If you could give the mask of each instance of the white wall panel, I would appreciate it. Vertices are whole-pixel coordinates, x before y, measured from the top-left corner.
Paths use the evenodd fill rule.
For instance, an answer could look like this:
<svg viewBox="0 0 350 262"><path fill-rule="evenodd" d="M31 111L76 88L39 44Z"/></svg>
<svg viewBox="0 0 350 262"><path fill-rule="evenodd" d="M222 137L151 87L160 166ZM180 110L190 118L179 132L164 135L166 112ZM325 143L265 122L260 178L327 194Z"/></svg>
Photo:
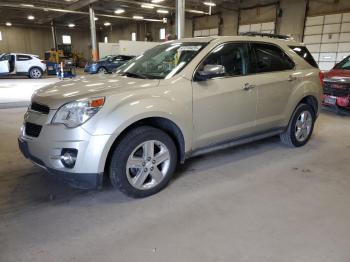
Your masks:
<svg viewBox="0 0 350 262"><path fill-rule="evenodd" d="M343 23L341 26L341 32L350 32L350 23Z"/></svg>
<svg viewBox="0 0 350 262"><path fill-rule="evenodd" d="M255 32L261 32L261 24L251 24L250 29L250 31Z"/></svg>
<svg viewBox="0 0 350 262"><path fill-rule="evenodd" d="M319 62L319 67L321 70L328 71L332 69L334 67L335 63L336 62Z"/></svg>
<svg viewBox="0 0 350 262"><path fill-rule="evenodd" d="M349 52L350 50L350 43L339 43L338 50L338 52L342 52L341 53L345 52Z"/></svg>
<svg viewBox="0 0 350 262"><path fill-rule="evenodd" d="M340 31L341 24L325 24L323 29L323 33L339 33Z"/></svg>
<svg viewBox="0 0 350 262"><path fill-rule="evenodd" d="M350 22L350 13L343 13L342 23L343 21L343 23L346 22Z"/></svg>
<svg viewBox="0 0 350 262"><path fill-rule="evenodd" d="M321 44L321 48L320 51L323 52L335 52L335 54L338 50L338 45L337 43L334 43L330 44Z"/></svg>
<svg viewBox="0 0 350 262"><path fill-rule="evenodd" d="M304 37L304 41L302 41L306 44L311 44L320 43L321 41L321 39L322 35L312 35L310 36L306 36Z"/></svg>
<svg viewBox="0 0 350 262"><path fill-rule="evenodd" d="M275 23L274 22L270 22L268 23L262 23L261 28L261 30L268 31L274 30L275 26Z"/></svg>
<svg viewBox="0 0 350 262"><path fill-rule="evenodd" d="M350 55L350 52L347 52L343 53L338 53L337 56L336 61L339 62L345 58Z"/></svg>
<svg viewBox="0 0 350 262"><path fill-rule="evenodd" d="M250 25L240 25L239 28L239 33L248 32L250 31Z"/></svg>
<svg viewBox="0 0 350 262"><path fill-rule="evenodd" d="M350 42L350 33L342 33L341 32L339 41L342 42Z"/></svg>
<svg viewBox="0 0 350 262"><path fill-rule="evenodd" d="M323 30L323 26L321 25L317 25L315 26L309 26L305 27L305 31L304 33L305 35L309 35L322 34Z"/></svg>
<svg viewBox="0 0 350 262"><path fill-rule="evenodd" d="M342 19L342 14L333 14L331 15L326 15L325 18L324 23L326 24L337 23L341 23Z"/></svg>
<svg viewBox="0 0 350 262"><path fill-rule="evenodd" d="M340 34L323 34L322 37L322 43L335 43L339 42Z"/></svg>
<svg viewBox="0 0 350 262"><path fill-rule="evenodd" d="M319 61L319 55L321 54L317 53L311 53L311 54L315 60L315 61Z"/></svg>
<svg viewBox="0 0 350 262"><path fill-rule="evenodd" d="M318 16L314 17L307 17L306 22L306 26L319 25L323 25L324 20L324 16Z"/></svg>
<svg viewBox="0 0 350 262"><path fill-rule="evenodd" d="M308 49L311 53L319 53L320 51L320 44L313 44L311 45L306 45Z"/></svg>
<svg viewBox="0 0 350 262"><path fill-rule="evenodd" d="M332 62L336 61L336 53L321 53L319 57L319 61L324 62Z"/></svg>

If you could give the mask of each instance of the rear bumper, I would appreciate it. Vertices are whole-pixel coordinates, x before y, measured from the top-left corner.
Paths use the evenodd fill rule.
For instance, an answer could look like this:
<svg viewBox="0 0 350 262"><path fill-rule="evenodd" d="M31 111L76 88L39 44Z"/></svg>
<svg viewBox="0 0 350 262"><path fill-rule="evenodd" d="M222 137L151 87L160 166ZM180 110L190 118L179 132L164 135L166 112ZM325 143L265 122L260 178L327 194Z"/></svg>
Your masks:
<svg viewBox="0 0 350 262"><path fill-rule="evenodd" d="M102 187L103 179L103 173L73 173L59 170L51 168L45 165L44 161L31 154L28 146L28 142L18 137L19 148L24 157L30 160L35 164L46 170L50 175L54 176L54 178L65 182L74 187L84 189L98 189Z"/></svg>
<svg viewBox="0 0 350 262"><path fill-rule="evenodd" d="M350 109L350 95L348 96L343 96L341 97L324 94L323 97L322 102L324 106L328 106L332 107L336 106L339 107L346 108ZM335 104L332 104L325 102L325 99L329 97L335 97L336 99Z"/></svg>

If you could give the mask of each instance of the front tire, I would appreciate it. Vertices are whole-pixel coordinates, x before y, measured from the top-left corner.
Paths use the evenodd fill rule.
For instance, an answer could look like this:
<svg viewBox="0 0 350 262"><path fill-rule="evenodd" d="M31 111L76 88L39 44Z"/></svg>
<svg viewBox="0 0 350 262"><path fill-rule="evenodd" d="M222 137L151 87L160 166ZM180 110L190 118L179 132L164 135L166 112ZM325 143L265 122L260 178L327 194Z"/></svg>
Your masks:
<svg viewBox="0 0 350 262"><path fill-rule="evenodd" d="M35 68L31 68L29 71L29 77L32 79L37 79L41 78L43 73L41 69L37 67L33 67Z"/></svg>
<svg viewBox="0 0 350 262"><path fill-rule="evenodd" d="M109 175L112 186L119 189L127 195L136 198L146 197L156 193L163 189L169 182L175 169L177 162L177 149L171 137L161 130L148 126L142 126L132 130L125 135L117 145L112 155L109 167Z"/></svg>
<svg viewBox="0 0 350 262"><path fill-rule="evenodd" d="M290 147L300 147L305 145L309 140L312 134L316 117L314 112L311 106L303 103L298 105L293 114L288 126L287 130L280 135L281 142Z"/></svg>
<svg viewBox="0 0 350 262"><path fill-rule="evenodd" d="M102 67L100 67L97 72L99 74L107 74L108 72L106 68Z"/></svg>

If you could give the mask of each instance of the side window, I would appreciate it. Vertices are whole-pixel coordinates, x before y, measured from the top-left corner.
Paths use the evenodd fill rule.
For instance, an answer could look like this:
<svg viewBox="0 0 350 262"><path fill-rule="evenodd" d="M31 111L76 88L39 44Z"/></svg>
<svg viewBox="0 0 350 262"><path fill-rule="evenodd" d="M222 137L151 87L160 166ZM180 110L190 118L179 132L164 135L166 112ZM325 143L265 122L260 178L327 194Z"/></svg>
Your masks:
<svg viewBox="0 0 350 262"><path fill-rule="evenodd" d="M207 66L211 66L220 65L224 67L224 71L222 76L240 76L248 74L248 67L249 63L248 58L249 57L248 53L247 44L243 43L227 43L229 44L224 44L217 47L208 55L199 67L198 71L202 70Z"/></svg>
<svg viewBox="0 0 350 262"><path fill-rule="evenodd" d="M19 61L25 61L33 59L29 56L23 55L17 55L17 56L16 60Z"/></svg>
<svg viewBox="0 0 350 262"><path fill-rule="evenodd" d="M4 55L0 57L0 61L5 61L10 59L10 55L8 54L4 54Z"/></svg>
<svg viewBox="0 0 350 262"><path fill-rule="evenodd" d="M252 46L255 56L254 71L255 73L272 72L290 70L294 68L294 63L283 50L276 46L271 44L259 43L253 43Z"/></svg>

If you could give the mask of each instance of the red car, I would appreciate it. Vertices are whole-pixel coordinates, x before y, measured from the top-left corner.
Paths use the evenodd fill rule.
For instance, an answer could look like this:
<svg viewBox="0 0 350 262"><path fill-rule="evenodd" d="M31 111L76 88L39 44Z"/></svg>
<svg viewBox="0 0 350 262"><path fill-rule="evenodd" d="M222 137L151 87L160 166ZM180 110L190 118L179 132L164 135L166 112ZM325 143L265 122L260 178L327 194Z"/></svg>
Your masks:
<svg viewBox="0 0 350 262"><path fill-rule="evenodd" d="M337 64L336 64L334 68L328 72L324 73L323 80L323 89L324 93L323 98L323 104L326 106L335 108L338 111L350 111L350 55Z"/></svg>

